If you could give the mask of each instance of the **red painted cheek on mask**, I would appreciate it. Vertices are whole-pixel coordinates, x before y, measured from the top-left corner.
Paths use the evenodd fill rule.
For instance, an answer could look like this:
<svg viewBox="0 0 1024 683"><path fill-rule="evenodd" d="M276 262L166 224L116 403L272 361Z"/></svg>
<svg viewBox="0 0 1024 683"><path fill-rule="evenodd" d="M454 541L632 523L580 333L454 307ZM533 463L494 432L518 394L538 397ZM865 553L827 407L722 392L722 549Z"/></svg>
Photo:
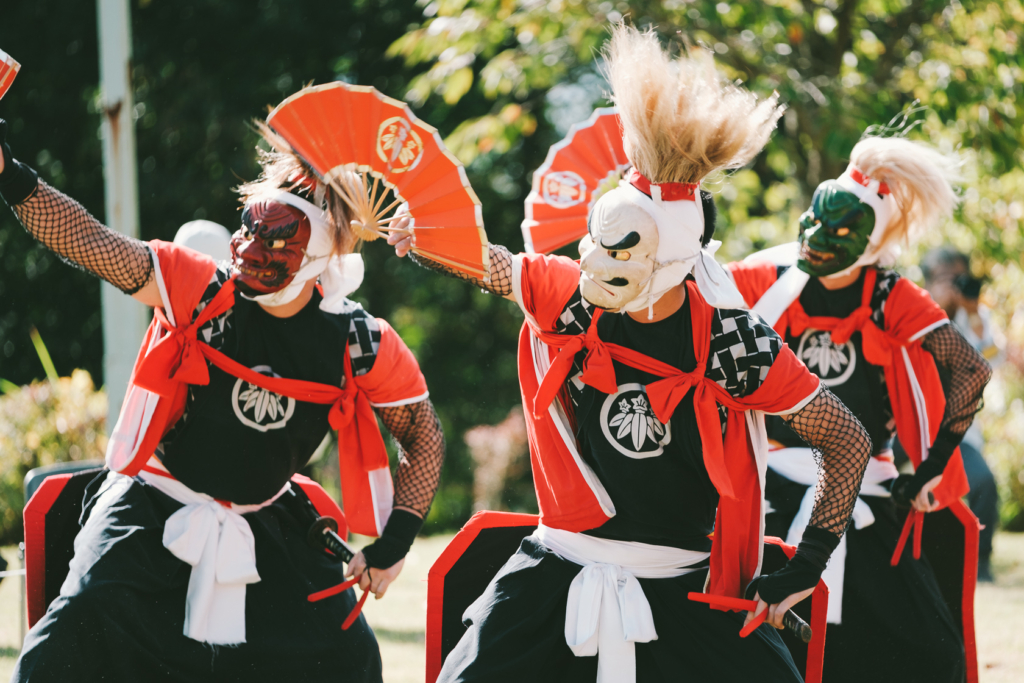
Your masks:
<svg viewBox="0 0 1024 683"><path fill-rule="evenodd" d="M311 227L307 216L298 208L272 201L261 201L247 204L243 212L242 227L233 236L231 242L232 264L238 275L235 283L243 293L252 295L267 294L279 291L289 285L301 266L311 233Z"/></svg>

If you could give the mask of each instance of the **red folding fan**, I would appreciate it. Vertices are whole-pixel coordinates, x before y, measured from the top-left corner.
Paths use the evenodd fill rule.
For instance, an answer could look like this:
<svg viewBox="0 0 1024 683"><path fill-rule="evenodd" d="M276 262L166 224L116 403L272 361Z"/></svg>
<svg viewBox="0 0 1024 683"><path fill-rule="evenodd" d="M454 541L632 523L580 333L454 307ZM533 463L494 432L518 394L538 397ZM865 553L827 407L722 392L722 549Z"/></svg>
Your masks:
<svg viewBox="0 0 1024 683"><path fill-rule="evenodd" d="M587 232L587 218L594 203L603 193L617 185L622 173L630 164L624 153L619 118L614 108L596 109L589 119L572 127L566 138L552 146L544 162L534 173L532 190L526 201L526 215L522 228L527 251L549 252L582 238Z"/></svg>
<svg viewBox="0 0 1024 683"><path fill-rule="evenodd" d="M0 99L2 99L13 82L20 68L20 64L0 49Z"/></svg>
<svg viewBox="0 0 1024 683"><path fill-rule="evenodd" d="M390 213L404 201L414 221L413 250L429 258L485 280L489 272L487 239L483 226L480 202L470 186L462 164L446 150L436 130L414 116L405 103L384 96L374 88L337 82L305 89L282 102L270 115L266 122L334 189L346 200L356 217L352 226L357 236L370 241L386 234ZM385 201L390 191L391 202Z"/></svg>

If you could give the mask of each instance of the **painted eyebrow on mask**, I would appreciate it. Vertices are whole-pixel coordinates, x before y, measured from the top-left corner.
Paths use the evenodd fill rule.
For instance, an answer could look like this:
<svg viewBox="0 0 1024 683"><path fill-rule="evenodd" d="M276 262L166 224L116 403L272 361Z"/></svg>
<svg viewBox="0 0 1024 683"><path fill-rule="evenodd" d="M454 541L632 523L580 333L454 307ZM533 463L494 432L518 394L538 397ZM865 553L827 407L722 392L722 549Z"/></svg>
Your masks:
<svg viewBox="0 0 1024 683"><path fill-rule="evenodd" d="M604 249L616 251L628 249L637 245L640 241L640 236L637 231L632 231L619 242L613 245L607 245L602 242L600 244Z"/></svg>

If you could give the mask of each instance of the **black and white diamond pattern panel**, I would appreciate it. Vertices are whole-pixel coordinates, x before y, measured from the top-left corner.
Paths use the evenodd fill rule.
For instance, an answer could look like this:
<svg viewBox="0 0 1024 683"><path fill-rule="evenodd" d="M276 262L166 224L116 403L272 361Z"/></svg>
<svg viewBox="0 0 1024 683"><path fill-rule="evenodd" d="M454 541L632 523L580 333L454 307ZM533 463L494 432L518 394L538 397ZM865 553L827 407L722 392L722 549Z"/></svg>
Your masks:
<svg viewBox="0 0 1024 683"><path fill-rule="evenodd" d="M578 289L564 308L555 325L555 333L573 335L584 333L589 327L593 314L593 306L584 300Z"/></svg>
<svg viewBox="0 0 1024 683"><path fill-rule="evenodd" d="M205 342L215 349L222 350L224 344L225 336L232 326L232 319L233 309L228 309L225 313L206 322L197 331L198 339ZM219 264L193 314L192 321L196 320L200 314L228 280L230 276L226 262Z"/></svg>
<svg viewBox="0 0 1024 683"><path fill-rule="evenodd" d="M885 269L878 269L875 287L871 297L870 306L872 310L872 320L879 329L885 330L884 317L884 310L887 299L900 277L896 271Z"/></svg>
<svg viewBox="0 0 1024 683"><path fill-rule="evenodd" d="M352 370L354 377L364 375L372 369L379 350L381 339L381 333L379 324L375 318L360 307L354 309L351 314L348 342L348 351L351 361Z"/></svg>
<svg viewBox="0 0 1024 683"><path fill-rule="evenodd" d="M716 309L712 322L710 348L710 367L705 375L726 389L734 397L747 396L759 388L781 350L782 341L775 331L761 319L748 311Z"/></svg>
<svg viewBox="0 0 1024 683"><path fill-rule="evenodd" d="M593 315L593 306L584 300L578 289L570 299L555 324L555 330L557 334L575 335L585 333L591 322ZM584 351L576 355L569 376L569 395L574 405L578 406L584 386L580 378L582 371L582 363L586 355Z"/></svg>

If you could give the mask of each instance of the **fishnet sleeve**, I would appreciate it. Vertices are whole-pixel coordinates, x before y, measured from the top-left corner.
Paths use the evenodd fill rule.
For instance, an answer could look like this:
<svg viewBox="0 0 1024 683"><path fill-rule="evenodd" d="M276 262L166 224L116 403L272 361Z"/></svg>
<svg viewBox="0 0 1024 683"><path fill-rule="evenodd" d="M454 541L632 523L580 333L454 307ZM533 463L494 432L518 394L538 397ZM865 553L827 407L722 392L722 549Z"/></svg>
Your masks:
<svg viewBox="0 0 1024 683"><path fill-rule="evenodd" d="M440 263L431 260L421 255L410 252L409 256L416 263L421 266L441 273L445 275L468 281L486 291L499 296L508 296L512 294L512 280L513 276L512 255L505 246L489 244L490 274L490 281L487 282Z"/></svg>
<svg viewBox="0 0 1024 683"><path fill-rule="evenodd" d="M425 518L437 489L445 452L445 441L440 421L429 399L408 405L375 409L399 447L398 456L399 462L395 477L395 488L394 505L406 507L417 512Z"/></svg>
<svg viewBox="0 0 1024 683"><path fill-rule="evenodd" d="M992 370L989 364L952 324L945 324L925 335L922 341L923 348L933 356L937 364L949 374L950 380L946 392L946 404L939 435L955 441L954 446L958 444L972 423L975 415L982 407L983 392L992 375Z"/></svg>
<svg viewBox="0 0 1024 683"><path fill-rule="evenodd" d="M812 448L819 466L819 474L814 506L809 525L828 531L840 537L847 529L872 450L871 440L861 422L823 385L818 394L802 409L783 418L790 428Z"/></svg>
<svg viewBox="0 0 1024 683"><path fill-rule="evenodd" d="M13 208L20 221L31 235L70 264L98 276L128 294L134 294L148 284L152 276L153 267L149 250L145 243L117 232L101 224L78 202L39 179L37 189L30 197Z"/></svg>

